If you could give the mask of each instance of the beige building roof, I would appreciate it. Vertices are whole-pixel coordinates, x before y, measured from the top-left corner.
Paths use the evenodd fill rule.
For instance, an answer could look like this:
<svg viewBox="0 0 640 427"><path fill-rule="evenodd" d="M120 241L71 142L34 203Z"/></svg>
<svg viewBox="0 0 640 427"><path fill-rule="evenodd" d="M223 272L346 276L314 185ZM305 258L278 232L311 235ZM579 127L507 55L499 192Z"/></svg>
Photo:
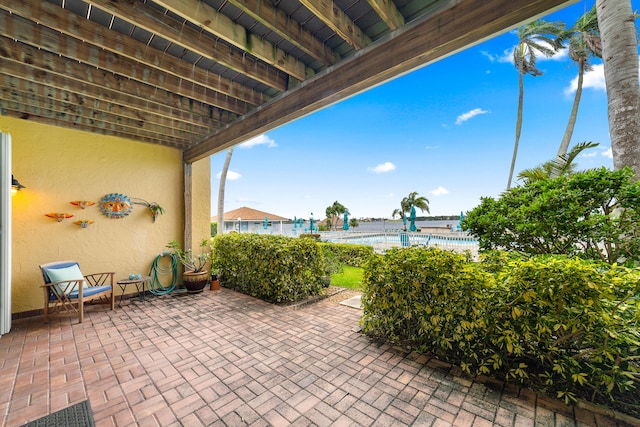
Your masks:
<svg viewBox="0 0 640 427"><path fill-rule="evenodd" d="M287 221L290 219L270 213L246 207L242 207L237 209L229 211L224 213L224 221L236 221L239 217L244 221L263 221L267 215L270 221ZM210 221L217 221L217 216L212 216Z"/></svg>

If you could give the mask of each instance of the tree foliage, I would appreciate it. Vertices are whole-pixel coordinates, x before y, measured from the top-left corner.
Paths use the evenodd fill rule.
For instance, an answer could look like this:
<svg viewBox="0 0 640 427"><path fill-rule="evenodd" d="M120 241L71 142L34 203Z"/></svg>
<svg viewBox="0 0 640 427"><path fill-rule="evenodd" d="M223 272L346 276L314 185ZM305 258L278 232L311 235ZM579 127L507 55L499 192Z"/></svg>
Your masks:
<svg viewBox="0 0 640 427"><path fill-rule="evenodd" d="M407 215L410 211L412 206L423 211L430 212L429 207L429 200L423 196L419 196L417 192L412 192L407 196L402 199L400 205L400 209L395 209L392 213L392 218L398 216L403 219L404 225L404 231L406 231L406 223Z"/></svg>
<svg viewBox="0 0 640 427"><path fill-rule="evenodd" d="M337 223L340 216L344 214L348 209L336 200L332 205L328 206L325 211L327 219L327 225L331 228L336 229Z"/></svg>
<svg viewBox="0 0 640 427"><path fill-rule="evenodd" d="M541 54L547 57L551 57L561 46L562 38L564 34L564 24L560 23L549 22L542 20L537 20L518 28L517 33L519 41L514 49L513 56L514 67L518 70L519 78L519 93L516 124L516 130L514 147L507 186L508 191L511 187L518 149L522 126L524 91L523 77L526 75L539 76L544 73L536 67L537 55Z"/></svg>
<svg viewBox="0 0 640 427"><path fill-rule="evenodd" d="M526 169L520 172L517 178L526 184L533 181L556 177L564 175L570 175L575 173L575 160L581 152L587 149L597 147L600 143L588 142L582 142L577 144L567 153L559 155L554 159L546 162L534 168Z"/></svg>
<svg viewBox="0 0 640 427"><path fill-rule="evenodd" d="M640 260L640 183L632 182L632 173L629 168L613 171L603 168L578 173L568 176L538 180L507 191L498 200L488 197L482 198L481 204L469 212L462 222L461 227L479 240L480 250L503 249L529 254L563 254L599 260L612 264L618 262L634 262Z"/></svg>
<svg viewBox="0 0 640 427"><path fill-rule="evenodd" d="M589 59L594 56L598 57L602 57L602 51L595 6L578 19L573 26L562 35L568 40L568 55L578 66L578 76L573 105L564 135L559 147L557 155L559 158L566 154L573 134L577 117L583 86L584 74L592 69ZM559 175L551 175L555 177Z"/></svg>

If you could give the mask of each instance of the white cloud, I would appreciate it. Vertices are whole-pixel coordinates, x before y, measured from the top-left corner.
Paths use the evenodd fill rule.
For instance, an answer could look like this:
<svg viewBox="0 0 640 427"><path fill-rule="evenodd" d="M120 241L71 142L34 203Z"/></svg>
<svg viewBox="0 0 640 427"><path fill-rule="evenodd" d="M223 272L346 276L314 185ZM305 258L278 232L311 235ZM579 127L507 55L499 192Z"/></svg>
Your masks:
<svg viewBox="0 0 640 427"><path fill-rule="evenodd" d="M484 56L488 58L491 62L508 63L513 64L513 58L515 46L504 50L501 55L495 55L485 52L481 52ZM554 53L551 57L548 57L538 51L536 53L536 59L540 61L549 60L561 61L568 57L568 50L564 48ZM548 46L544 42L539 44Z"/></svg>
<svg viewBox="0 0 640 427"><path fill-rule="evenodd" d="M435 196L445 195L449 193L449 191L443 187L441 186L440 186L429 193Z"/></svg>
<svg viewBox="0 0 640 427"><path fill-rule="evenodd" d="M428 150L433 149L437 149L440 147L436 145L434 146L428 145L424 148Z"/></svg>
<svg viewBox="0 0 640 427"><path fill-rule="evenodd" d="M255 200L244 197L239 197L233 201L244 206L251 205L253 206L263 204L259 201Z"/></svg>
<svg viewBox="0 0 640 427"><path fill-rule="evenodd" d="M385 162L385 163L378 164L377 166L368 168L368 170L373 172L376 173L383 173L390 172L396 169L396 167L393 163L389 162Z"/></svg>
<svg viewBox="0 0 640 427"><path fill-rule="evenodd" d="M228 181L232 181L240 179L242 176L241 174L230 170L228 170L226 180ZM221 177L222 172L219 172L216 176L217 179L219 180Z"/></svg>
<svg viewBox="0 0 640 427"><path fill-rule="evenodd" d="M600 156L606 157L612 159L613 157L612 152L612 148L610 147L597 152L592 151L590 152L585 152L581 153L580 157L587 158L591 158L595 157Z"/></svg>
<svg viewBox="0 0 640 427"><path fill-rule="evenodd" d="M480 108L476 108L474 109L469 111L458 116L456 121L456 125L459 125L477 115L485 114L489 112L488 110L484 110Z"/></svg>
<svg viewBox="0 0 640 427"><path fill-rule="evenodd" d="M513 57L514 47L510 47L512 48L506 49L504 50L500 56L496 56L496 61L500 63L509 63L513 64Z"/></svg>
<svg viewBox="0 0 640 427"><path fill-rule="evenodd" d="M604 68L603 64L597 64L593 65L591 70L586 72L584 76L583 83L583 89L590 88L595 90L599 90L606 91L606 85L604 75ZM570 94L576 91L577 87L578 75L571 82L569 87L565 88L565 94ZM640 59L639 61L639 70L640 68Z"/></svg>
<svg viewBox="0 0 640 427"><path fill-rule="evenodd" d="M568 58L568 50L567 48L563 48L554 53L551 57L547 57L542 54L535 56L541 60L548 60L561 61L567 58Z"/></svg>
<svg viewBox="0 0 640 427"><path fill-rule="evenodd" d="M592 70L586 72L583 77L583 89L591 88L595 90L601 90L605 92L606 88L604 76L604 69L602 64L597 64L592 67ZM577 89L578 75L572 79L569 86L563 91L567 95L574 94Z"/></svg>
<svg viewBox="0 0 640 427"><path fill-rule="evenodd" d="M393 199L395 197L394 193L389 193L384 196L384 197L388 199Z"/></svg>
<svg viewBox="0 0 640 427"><path fill-rule="evenodd" d="M490 62L494 62L500 59L499 58L499 57L490 53L491 52L484 51L479 52L484 56L489 59Z"/></svg>
<svg viewBox="0 0 640 427"><path fill-rule="evenodd" d="M263 134L246 141L238 146L244 148L251 148L258 145L265 145L269 148L277 147L277 145L273 139L269 138L266 134Z"/></svg>
<svg viewBox="0 0 640 427"><path fill-rule="evenodd" d="M591 70L586 72L583 79L583 89L590 88L595 90L599 90L606 91L606 84L604 76L604 68L603 64L597 64L593 65ZM571 82L569 87L565 88L565 94L570 94L574 93L577 89L577 83L578 77L576 76ZM640 70L640 58L639 60L639 72Z"/></svg>

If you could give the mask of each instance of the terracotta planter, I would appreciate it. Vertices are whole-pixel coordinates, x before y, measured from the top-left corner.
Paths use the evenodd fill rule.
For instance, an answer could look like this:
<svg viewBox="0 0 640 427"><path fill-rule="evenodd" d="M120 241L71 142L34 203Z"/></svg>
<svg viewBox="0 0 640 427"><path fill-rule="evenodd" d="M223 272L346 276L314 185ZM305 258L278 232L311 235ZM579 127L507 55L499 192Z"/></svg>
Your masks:
<svg viewBox="0 0 640 427"><path fill-rule="evenodd" d="M220 282L217 276L213 274L212 279L210 285L210 289L211 291L220 290Z"/></svg>
<svg viewBox="0 0 640 427"><path fill-rule="evenodd" d="M207 283L209 283L209 271L196 272L198 273L190 272L185 272L183 275L183 281L185 287L189 293L197 293L202 292Z"/></svg>

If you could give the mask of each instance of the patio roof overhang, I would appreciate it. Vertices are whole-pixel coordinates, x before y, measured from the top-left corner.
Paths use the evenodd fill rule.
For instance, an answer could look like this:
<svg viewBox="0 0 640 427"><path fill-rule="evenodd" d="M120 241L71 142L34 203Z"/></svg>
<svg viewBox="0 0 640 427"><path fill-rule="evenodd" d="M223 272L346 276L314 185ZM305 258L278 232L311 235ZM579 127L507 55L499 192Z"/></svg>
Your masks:
<svg viewBox="0 0 640 427"><path fill-rule="evenodd" d="M0 6L0 89L0 114L181 149L185 162L192 163L417 68L436 61L542 15L575 2L571 0L381 0L273 0L118 0L2 0Z"/></svg>

